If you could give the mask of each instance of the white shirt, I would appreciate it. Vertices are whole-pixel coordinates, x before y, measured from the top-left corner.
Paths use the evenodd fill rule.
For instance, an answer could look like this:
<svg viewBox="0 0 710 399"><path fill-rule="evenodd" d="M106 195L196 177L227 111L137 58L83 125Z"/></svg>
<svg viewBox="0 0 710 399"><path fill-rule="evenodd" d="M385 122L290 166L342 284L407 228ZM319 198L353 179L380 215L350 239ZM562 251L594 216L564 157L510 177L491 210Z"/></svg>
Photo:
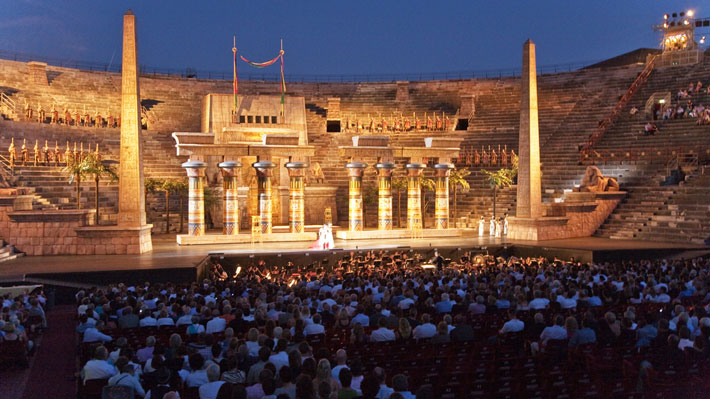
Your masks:
<svg viewBox="0 0 710 399"><path fill-rule="evenodd" d="M88 327L84 333L83 342L99 342L97 341L106 342L111 341L113 338L98 331L95 327Z"/></svg>
<svg viewBox="0 0 710 399"><path fill-rule="evenodd" d="M436 326L431 323L426 323L418 326L414 328L413 333L413 338L417 339L432 338L436 333Z"/></svg>
<svg viewBox="0 0 710 399"><path fill-rule="evenodd" d="M209 334L211 333L215 333L224 331L226 327L226 320L220 317L216 317L208 321L206 325L206 328L205 332Z"/></svg>
<svg viewBox="0 0 710 399"><path fill-rule="evenodd" d="M314 335L322 334L326 333L324 327L320 324L312 323L313 324L309 324L304 327L304 335Z"/></svg>
<svg viewBox="0 0 710 399"><path fill-rule="evenodd" d="M177 320L176 325L188 325L192 324L192 316L188 314L182 316Z"/></svg>
<svg viewBox="0 0 710 399"><path fill-rule="evenodd" d="M405 298L398 303L398 307L405 310L409 309L411 305L412 305L416 302L411 298Z"/></svg>
<svg viewBox="0 0 710 399"><path fill-rule="evenodd" d="M542 332L540 336L541 342L542 340L543 345L547 343L548 340L561 340L568 339L567 333L565 328L557 325L553 325L545 328Z"/></svg>
<svg viewBox="0 0 710 399"><path fill-rule="evenodd" d="M518 332L523 331L524 327L524 322L518 319L512 319L505 323L504 324L499 333Z"/></svg>
<svg viewBox="0 0 710 399"><path fill-rule="evenodd" d="M352 324L359 323L364 327L369 327L369 318L366 314L358 313L352 320Z"/></svg>
<svg viewBox="0 0 710 399"><path fill-rule="evenodd" d="M159 318L157 321L157 326L173 326L176 324L175 323L172 318L168 317L164 317L166 318Z"/></svg>
<svg viewBox="0 0 710 399"><path fill-rule="evenodd" d="M395 339L395 335L393 331L388 329L384 327L380 327L379 329L372 331L370 338L373 342L394 341Z"/></svg>
<svg viewBox="0 0 710 399"><path fill-rule="evenodd" d="M188 387L198 387L209 382L205 370L198 370L193 372L186 375L184 379L185 385Z"/></svg>
<svg viewBox="0 0 710 399"><path fill-rule="evenodd" d="M380 389L376 395L377 399L388 399L390 396L394 391L392 388L388 387L385 385L380 385Z"/></svg>
<svg viewBox="0 0 710 399"><path fill-rule="evenodd" d="M549 302L549 300L545 298L536 298L529 302L529 305L530 309L538 310L540 309L544 309L548 306Z"/></svg>
<svg viewBox="0 0 710 399"><path fill-rule="evenodd" d="M154 318L150 316L149 316L142 319L140 319L139 324L140 327L153 326L157 326L157 320Z"/></svg>
<svg viewBox="0 0 710 399"><path fill-rule="evenodd" d="M680 350L684 350L687 346L688 347L692 348L694 344L693 341L690 340L685 338L681 338L679 342L678 347Z"/></svg>
<svg viewBox="0 0 710 399"><path fill-rule="evenodd" d="M289 364L288 355L286 352L282 351L271 355L269 358L269 362L270 362L275 366L276 370L280 370L282 366L288 366Z"/></svg>
<svg viewBox="0 0 710 399"><path fill-rule="evenodd" d="M91 359L87 362L83 368L81 372L84 383L88 380L95 379L104 379L109 378L118 373L115 367L104 360Z"/></svg>
<svg viewBox="0 0 710 399"><path fill-rule="evenodd" d="M108 386L112 386L116 385L132 387L137 397L138 396L145 396L145 392L138 379L138 378L128 373L121 373L114 376L110 378L108 382Z"/></svg>
<svg viewBox="0 0 710 399"><path fill-rule="evenodd" d="M199 395L200 399L216 399L220 387L226 382L222 381L215 381L213 382L209 382L199 386Z"/></svg>
<svg viewBox="0 0 710 399"><path fill-rule="evenodd" d="M349 369L350 368L346 365L336 365L332 370L332 375L338 382L339 380L339 375L341 370L345 368L345 369ZM351 387L352 389L352 384Z"/></svg>

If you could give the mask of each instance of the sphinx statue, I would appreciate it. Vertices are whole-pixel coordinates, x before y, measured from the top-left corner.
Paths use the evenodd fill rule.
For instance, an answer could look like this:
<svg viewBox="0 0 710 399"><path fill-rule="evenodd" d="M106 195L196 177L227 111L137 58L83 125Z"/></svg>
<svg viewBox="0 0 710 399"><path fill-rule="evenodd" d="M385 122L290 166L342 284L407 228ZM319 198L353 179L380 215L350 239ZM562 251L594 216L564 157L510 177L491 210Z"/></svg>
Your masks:
<svg viewBox="0 0 710 399"><path fill-rule="evenodd" d="M604 177L600 170L595 166L588 166L577 191L582 192L605 192L609 191L612 192L619 191L619 184L614 178L608 177Z"/></svg>

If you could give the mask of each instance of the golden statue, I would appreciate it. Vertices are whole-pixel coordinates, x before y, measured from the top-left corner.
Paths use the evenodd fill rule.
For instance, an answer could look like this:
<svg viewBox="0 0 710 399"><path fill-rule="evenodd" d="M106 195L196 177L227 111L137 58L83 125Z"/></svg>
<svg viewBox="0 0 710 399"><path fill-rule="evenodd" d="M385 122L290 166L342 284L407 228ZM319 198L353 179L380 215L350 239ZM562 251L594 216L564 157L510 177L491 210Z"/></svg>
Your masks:
<svg viewBox="0 0 710 399"><path fill-rule="evenodd" d="M57 110L54 103L53 103L51 107L50 114L51 118L51 122L52 124L56 124L59 123L58 111Z"/></svg>
<svg viewBox="0 0 710 399"><path fill-rule="evenodd" d="M97 162L101 162L101 155L99 149L99 144L97 143L96 142L95 157L97 161Z"/></svg>
<svg viewBox="0 0 710 399"><path fill-rule="evenodd" d="M14 142L14 138L15 137L11 138L11 143L8 150L9 154L9 158L10 168L14 168L16 161L16 156L17 156Z"/></svg>
<svg viewBox="0 0 710 399"><path fill-rule="evenodd" d="M23 139L23 144L21 148L22 166L26 166L26 164L29 160L29 155L28 150L26 146L26 139Z"/></svg>
<svg viewBox="0 0 710 399"><path fill-rule="evenodd" d="M45 117L45 112L42 107L41 104L38 103L38 122L40 123L44 123Z"/></svg>
<svg viewBox="0 0 710 399"><path fill-rule="evenodd" d="M25 99L25 106L24 108L25 112L25 116L27 121L31 121L32 119L33 110L28 102Z"/></svg>
<svg viewBox="0 0 710 399"><path fill-rule="evenodd" d="M67 107L65 105L64 110L64 125L70 125L71 121L71 113Z"/></svg>
<svg viewBox="0 0 710 399"><path fill-rule="evenodd" d="M58 166L58 163L61 162L61 154L60 150L58 146L58 141L55 141L54 156L54 161L55 167Z"/></svg>
<svg viewBox="0 0 710 399"><path fill-rule="evenodd" d="M95 113L95 122L94 127L102 127L103 125L103 120L98 110Z"/></svg>
<svg viewBox="0 0 710 399"><path fill-rule="evenodd" d="M66 145L66 149L64 158L65 162L68 167L72 165L73 163L74 157L72 151L71 152L69 141L67 141Z"/></svg>
<svg viewBox="0 0 710 399"><path fill-rule="evenodd" d="M319 162L315 162L310 169L310 177L317 183L323 183L324 181L324 175L323 171Z"/></svg>
<svg viewBox="0 0 710 399"><path fill-rule="evenodd" d="M38 162L39 164L41 162L39 150L38 140L36 140L35 145L33 149L33 166L38 166Z"/></svg>
<svg viewBox="0 0 710 399"><path fill-rule="evenodd" d="M45 145L43 148L43 153L44 157L43 161L43 165L47 166L51 166L50 165L51 158L50 160L51 153L50 149L48 146L48 142L49 141L45 140Z"/></svg>

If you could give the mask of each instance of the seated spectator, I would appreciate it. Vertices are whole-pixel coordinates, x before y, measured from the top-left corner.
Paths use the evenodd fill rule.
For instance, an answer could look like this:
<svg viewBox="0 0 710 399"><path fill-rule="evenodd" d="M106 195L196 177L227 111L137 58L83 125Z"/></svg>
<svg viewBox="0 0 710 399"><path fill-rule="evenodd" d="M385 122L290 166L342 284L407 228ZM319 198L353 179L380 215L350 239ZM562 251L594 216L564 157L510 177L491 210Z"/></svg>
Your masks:
<svg viewBox="0 0 710 399"><path fill-rule="evenodd" d="M114 366L107 362L108 354L106 347L102 346L98 346L95 350L93 359L89 360L84 366L81 371L81 377L84 383L89 380L96 379L107 379L118 373Z"/></svg>
<svg viewBox="0 0 710 399"><path fill-rule="evenodd" d="M452 341L457 342L473 341L474 335L473 330L471 325L465 323L465 316L459 314L454 317L454 328L449 334Z"/></svg>
<svg viewBox="0 0 710 399"><path fill-rule="evenodd" d="M360 396L358 392L351 387L352 379L353 376L351 371L347 368L342 368L339 372L339 380L341 388L337 391L337 399L354 399Z"/></svg>
<svg viewBox="0 0 710 399"><path fill-rule="evenodd" d="M525 324L523 321L519 320L517 316L517 312L513 310L508 312L509 317L509 321L505 323L499 332L502 334L509 333L515 333L524 331Z"/></svg>
<svg viewBox="0 0 710 399"><path fill-rule="evenodd" d="M596 343L596 335L595 331L588 326L588 321L583 318L581 324L582 328L576 331L569 341L567 345L571 348L576 348L581 345Z"/></svg>
<svg viewBox="0 0 710 399"><path fill-rule="evenodd" d="M443 322L438 323L436 333L431 339L431 343L437 344L438 343L447 343L451 341L449 335L449 331L447 322L441 321Z"/></svg>
<svg viewBox="0 0 710 399"><path fill-rule="evenodd" d="M221 317L219 312L216 308L212 313L212 318L206 323L206 327L205 331L207 334L211 334L223 332L225 330L227 323L225 319Z"/></svg>
<svg viewBox="0 0 710 399"><path fill-rule="evenodd" d="M370 336L370 340L374 342L394 341L396 338L394 332L386 327L387 325L387 321L384 317L378 320L378 329L372 331Z"/></svg>
<svg viewBox="0 0 710 399"><path fill-rule="evenodd" d="M121 372L108 379L108 386L127 386L132 388L136 396L144 397L146 394L138 379L135 375L135 370L133 366L129 364L128 359L121 357L116 361L116 368Z"/></svg>
<svg viewBox="0 0 710 399"><path fill-rule="evenodd" d="M141 312L139 324L140 327L153 327L157 326L157 319L155 319L147 308L141 311Z"/></svg>
<svg viewBox="0 0 710 399"><path fill-rule="evenodd" d="M219 381L220 375L220 370L219 366L215 364L210 364L206 369L206 373L208 382L203 384L199 386L199 395L200 399L216 399L220 388L226 381Z"/></svg>
<svg viewBox="0 0 710 399"><path fill-rule="evenodd" d="M260 374L266 364L269 360L271 354L271 350L269 347L263 346L258 350L258 361L250 367L247 376L247 385L255 384L258 380Z"/></svg>
<svg viewBox="0 0 710 399"><path fill-rule="evenodd" d="M267 384L273 384L273 374L270 370L266 369L262 369L259 374L257 383L246 388L247 399L261 399L265 396L264 385Z"/></svg>
<svg viewBox="0 0 710 399"><path fill-rule="evenodd" d="M403 399L417 399L409 390L408 385L408 380L406 376L401 374L397 374L392 379L392 383L394 391L402 396Z"/></svg>
<svg viewBox="0 0 710 399"><path fill-rule="evenodd" d="M204 384L209 382L206 371L203 367L205 362L203 357L199 353L195 353L190 355L188 360L190 371L181 370L182 375L181 376L183 380L186 387L198 387Z"/></svg>
<svg viewBox="0 0 710 399"><path fill-rule="evenodd" d="M173 389L170 385L170 381L172 376L170 370L164 367L157 370L154 374L154 378L155 384L146 394L145 399L158 398L163 398L167 397L168 393L173 392L177 395L177 391Z"/></svg>
<svg viewBox="0 0 710 399"><path fill-rule="evenodd" d="M276 389L274 393L277 398L281 395L286 395L289 399L296 398L296 386L293 382L293 372L289 366L284 366L278 370L279 382L279 388Z"/></svg>
<svg viewBox="0 0 710 399"><path fill-rule="evenodd" d="M152 358L155 347L156 340L154 336L150 336L146 338L146 347L139 349L136 353L136 357L140 363L145 363L148 359Z"/></svg>
<svg viewBox="0 0 710 399"><path fill-rule="evenodd" d="M158 327L167 326L173 326L175 325L175 321L168 315L167 311L163 310L159 313L159 318L157 319L157 323L156 323Z"/></svg>
<svg viewBox="0 0 710 399"><path fill-rule="evenodd" d="M350 369L347 365L347 352L343 349L339 349L336 353L335 357L336 365L332 369L331 373L332 373L333 378L338 379L342 369Z"/></svg>
<svg viewBox="0 0 710 399"><path fill-rule="evenodd" d="M480 295L477 295L475 303L470 304L468 309L471 314L483 314L486 312L486 308L485 301L484 297Z"/></svg>
<svg viewBox="0 0 710 399"><path fill-rule="evenodd" d="M437 302L436 305L436 312L439 313L450 313L452 310L453 306L455 303L455 301L451 301L449 295L445 293L441 295L441 301Z"/></svg>
<svg viewBox="0 0 710 399"><path fill-rule="evenodd" d="M123 329L134 328L138 327L140 319L138 315L133 314L133 309L130 307L126 307L123 311L123 315L118 318L118 326Z"/></svg>
<svg viewBox="0 0 710 399"><path fill-rule="evenodd" d="M314 335L325 334L325 329L321 322L321 315L316 313L313 317L313 322L305 326L303 332L306 336L310 335Z"/></svg>
<svg viewBox="0 0 710 399"><path fill-rule="evenodd" d="M186 332L187 335L194 335L199 334L205 332L205 328L199 321L199 317L193 315L192 319L192 323L187 327Z"/></svg>
<svg viewBox="0 0 710 399"><path fill-rule="evenodd" d="M112 341L112 337L108 335L102 333L101 331L104 325L102 321L98 321L95 327L89 327L85 329L83 337L83 343L100 342L108 342Z"/></svg>
<svg viewBox="0 0 710 399"><path fill-rule="evenodd" d="M425 339L433 337L436 333L436 326L431 323L429 314L424 313L421 317L421 324L413 329L413 338L418 340L421 339Z"/></svg>

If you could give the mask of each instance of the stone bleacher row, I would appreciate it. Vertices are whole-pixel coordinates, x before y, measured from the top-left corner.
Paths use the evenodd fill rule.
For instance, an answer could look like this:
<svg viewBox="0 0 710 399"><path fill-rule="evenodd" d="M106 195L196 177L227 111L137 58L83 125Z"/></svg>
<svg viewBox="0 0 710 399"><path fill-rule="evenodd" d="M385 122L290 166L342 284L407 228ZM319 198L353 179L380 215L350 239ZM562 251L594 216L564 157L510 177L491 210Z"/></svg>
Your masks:
<svg viewBox="0 0 710 399"><path fill-rule="evenodd" d="M707 185L691 183L695 181L706 181L702 166L710 157L707 152L710 148L710 125L696 125L696 118L655 121L660 131L653 136L643 136L643 130L646 120L643 114L647 99L656 92L671 92L671 106L677 106L679 101L685 106L687 99L676 100L675 95L679 89L688 87L688 83L702 81L706 85L710 78L710 64L707 60L696 65L654 70L645 85L638 90L618 119L595 147L601 158L589 160L603 165L602 170L610 168L625 168L627 173L611 175L618 178L627 196L597 232L596 236L616 238L636 238L648 240L665 240L703 244L710 235L710 231L707 227L710 217L706 204L710 191ZM698 154L699 168L687 168L688 182L682 186L659 186L668 174L668 166L674 151ZM710 104L710 96L694 94L690 98L696 104ZM628 114L633 106L640 110L636 117ZM628 152L632 160L626 160Z"/></svg>
<svg viewBox="0 0 710 399"><path fill-rule="evenodd" d="M393 376L400 373L409 377L409 388L413 392L423 385L432 385L437 398L528 398L565 397L604 398L609 397L643 398L645 394L637 391L638 371L643 360L653 361L656 378L645 380L647 393L673 395L685 393L693 397L709 385L705 377L710 369L704 360L688 355L684 367L680 368L657 355L665 342L655 342L651 347L637 348L634 340L620 340L613 344L589 344L573 349L568 349L566 340L548 342L545 352L534 355L529 350L530 342L537 341L537 337L529 337L522 333L499 335L498 331L507 320L504 311L495 313L478 315L466 314L468 323L472 324L475 340L466 342L434 344L428 340L385 342L350 343L350 329L327 327L326 334L306 337L315 354L325 347L331 355L341 348L346 350L349 360L360 359L365 374L381 366L387 373L389 385ZM153 335L158 343L168 347L170 334L179 333L185 342L192 342L197 336L186 336L185 327L165 326L106 331L115 340L119 337L126 337L129 346L136 350L143 347L146 337ZM657 313L665 305L648 303L637 306L637 317L644 318L647 312ZM80 364L84 364L91 356L95 344L82 344L79 356ZM599 318L608 311L621 314L625 306L615 305L594 310ZM540 310L549 326L555 314L551 309ZM518 318L531 324L533 312L521 311ZM581 310L557 311L565 316L582 317ZM183 389L180 397L193 397L195 389ZM692 306L694 298L685 298L684 303ZM439 314L432 322L436 325L444 316ZM215 335L215 343L222 339L222 332ZM365 328L367 334L374 328ZM107 347L111 350L113 345L108 342Z"/></svg>

